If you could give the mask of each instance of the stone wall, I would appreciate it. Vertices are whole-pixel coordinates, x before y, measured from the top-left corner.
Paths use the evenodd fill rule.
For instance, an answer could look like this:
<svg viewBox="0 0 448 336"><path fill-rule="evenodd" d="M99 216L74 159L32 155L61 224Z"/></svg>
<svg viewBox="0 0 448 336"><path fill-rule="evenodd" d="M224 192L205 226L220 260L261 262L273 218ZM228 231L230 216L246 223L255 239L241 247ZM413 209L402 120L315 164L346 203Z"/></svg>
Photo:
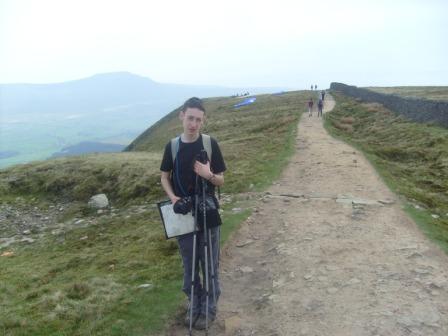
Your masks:
<svg viewBox="0 0 448 336"><path fill-rule="evenodd" d="M393 95L380 93L365 89L340 83L332 82L330 88L331 90L338 91L344 94L355 98L359 98L366 102L375 102L383 104L387 108L407 118L417 122L434 123L444 127L448 127L448 102L440 101L435 101L417 98L405 98Z"/></svg>

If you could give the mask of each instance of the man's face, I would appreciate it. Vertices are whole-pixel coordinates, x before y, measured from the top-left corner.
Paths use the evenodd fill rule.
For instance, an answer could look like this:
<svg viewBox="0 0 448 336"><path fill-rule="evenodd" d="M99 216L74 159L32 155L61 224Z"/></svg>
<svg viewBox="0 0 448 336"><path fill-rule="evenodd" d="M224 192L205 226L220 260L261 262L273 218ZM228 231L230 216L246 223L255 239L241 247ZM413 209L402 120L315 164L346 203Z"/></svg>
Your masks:
<svg viewBox="0 0 448 336"><path fill-rule="evenodd" d="M195 136L198 135L201 128L205 120L204 112L196 108L188 108L184 111L181 111L180 116L183 126L184 134L191 136Z"/></svg>

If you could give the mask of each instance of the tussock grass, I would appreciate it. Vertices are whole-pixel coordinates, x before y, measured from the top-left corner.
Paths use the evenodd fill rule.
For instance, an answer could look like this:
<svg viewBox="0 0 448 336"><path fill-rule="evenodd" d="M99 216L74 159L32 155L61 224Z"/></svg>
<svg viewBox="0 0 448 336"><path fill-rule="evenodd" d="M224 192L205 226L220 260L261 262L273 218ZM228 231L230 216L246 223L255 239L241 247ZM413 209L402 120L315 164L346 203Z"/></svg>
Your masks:
<svg viewBox="0 0 448 336"><path fill-rule="evenodd" d="M134 151L116 154L99 154L43 161L0 170L0 200L14 204L20 196L20 204L28 202L31 207L37 203L44 208L56 201L63 200L72 204L59 220L63 222L73 217L95 216L85 205L92 194L104 192L122 211L112 218L103 219L99 217L96 225L70 229L58 234L48 234L31 245L15 245L7 249L14 251L14 257L0 257L0 331L7 335L163 335L167 324L179 310L184 295L181 291L182 267L175 240L166 241L156 209L148 209L141 213L132 211L131 205L153 202L165 197L159 183L160 174L159 169L162 153L166 143L181 131L177 111L173 112L143 134L133 145ZM276 178L292 153L297 123L301 113L305 110L306 93L292 92L280 96L258 95L256 103L239 109L232 108L241 99L235 98L206 99L208 121L204 131L219 140L227 166L226 181L222 191L236 198L235 194L250 190L262 190ZM222 241L226 240L239 223L250 215L250 208L238 213L231 212L236 203L229 203L223 207ZM150 284L150 288L137 288L142 284Z"/></svg>
<svg viewBox="0 0 448 336"><path fill-rule="evenodd" d="M405 197L409 201L408 211L427 234L436 241L448 252L448 130L437 126L415 123L396 115L379 104L367 104L359 102L340 94L334 93L337 103L334 110L327 115L325 126L333 135L343 138L364 152L368 159L372 162L391 189ZM347 130L339 126L350 117L353 130ZM416 210L415 206L418 206L424 210Z"/></svg>
<svg viewBox="0 0 448 336"><path fill-rule="evenodd" d="M159 178L158 171L158 165L161 158L161 153L130 153L94 154L49 160L21 165L0 171L0 193L8 196L42 197L52 200L83 201L87 202L90 197L98 193L106 193L112 200L123 203L140 199L152 199L160 194L160 188L156 185Z"/></svg>
<svg viewBox="0 0 448 336"><path fill-rule="evenodd" d="M350 124L351 126L354 122L356 120L352 117L345 117L340 119L341 123L346 124Z"/></svg>

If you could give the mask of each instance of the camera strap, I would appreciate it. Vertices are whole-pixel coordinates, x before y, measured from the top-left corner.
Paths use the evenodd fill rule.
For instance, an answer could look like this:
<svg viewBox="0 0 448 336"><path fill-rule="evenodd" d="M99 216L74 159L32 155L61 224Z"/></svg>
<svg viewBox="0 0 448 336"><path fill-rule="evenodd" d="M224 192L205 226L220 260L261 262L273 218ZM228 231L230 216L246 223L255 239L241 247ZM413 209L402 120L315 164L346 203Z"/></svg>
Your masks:
<svg viewBox="0 0 448 336"><path fill-rule="evenodd" d="M184 197L188 196L188 195L185 191L181 183L181 181L179 176L180 164L180 160L176 160L176 170L175 168L176 173L175 175L177 184L179 187L180 191ZM177 155L179 150L180 144L180 135L178 138L176 152L176 157Z"/></svg>

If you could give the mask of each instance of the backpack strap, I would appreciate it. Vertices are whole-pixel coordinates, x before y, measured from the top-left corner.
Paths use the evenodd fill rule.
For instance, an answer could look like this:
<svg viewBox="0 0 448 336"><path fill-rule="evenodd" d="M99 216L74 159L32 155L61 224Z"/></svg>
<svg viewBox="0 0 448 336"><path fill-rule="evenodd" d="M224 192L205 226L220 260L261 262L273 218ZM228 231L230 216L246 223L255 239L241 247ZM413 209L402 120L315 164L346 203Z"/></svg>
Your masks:
<svg viewBox="0 0 448 336"><path fill-rule="evenodd" d="M210 161L211 162L212 155L212 151L211 138L210 136L206 134L202 134L202 138L203 146L207 154ZM221 195L220 188L218 185L218 198L221 199Z"/></svg>
<svg viewBox="0 0 448 336"><path fill-rule="evenodd" d="M203 146L205 150L207 153L209 159L211 162L212 152L211 138L210 136L206 134L202 134L202 140ZM174 162L179 148L179 144L180 136L179 136L172 139L171 140L171 148L172 160L174 164Z"/></svg>
<svg viewBox="0 0 448 336"><path fill-rule="evenodd" d="M207 153L208 157L211 163L212 153L211 138L210 136L206 134L202 134L202 138L203 146L205 150Z"/></svg>
<svg viewBox="0 0 448 336"><path fill-rule="evenodd" d="M172 139L171 140L171 150L173 165L179 148L179 144L180 136L179 136Z"/></svg>
<svg viewBox="0 0 448 336"><path fill-rule="evenodd" d="M202 138L203 146L207 154L210 161L211 162L212 155L212 151L211 138L210 136L206 134L202 134ZM172 139L171 140L171 150L173 165L179 148L180 140L180 136L179 136ZM221 199L221 196L220 187L218 187L218 198Z"/></svg>

